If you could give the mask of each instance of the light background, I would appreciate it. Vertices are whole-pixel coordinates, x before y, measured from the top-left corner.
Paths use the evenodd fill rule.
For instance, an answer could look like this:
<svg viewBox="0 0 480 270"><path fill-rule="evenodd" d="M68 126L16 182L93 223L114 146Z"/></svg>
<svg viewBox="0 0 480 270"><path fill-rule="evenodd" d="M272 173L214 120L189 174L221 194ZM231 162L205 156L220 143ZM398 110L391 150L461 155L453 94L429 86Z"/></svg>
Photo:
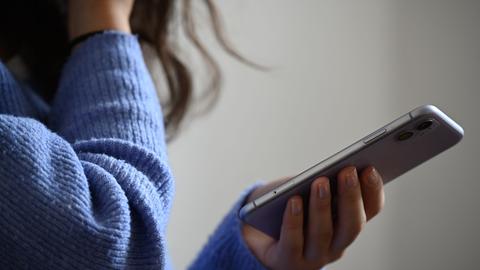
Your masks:
<svg viewBox="0 0 480 270"><path fill-rule="evenodd" d="M250 69L229 58L216 49L215 54L222 66L226 80L221 98L211 113L190 123L169 147L170 160L176 177L176 194L168 231L168 243L176 269L184 269L189 265L220 221L244 189L258 179L271 180L294 174L332 154L393 119L419 105L431 103L437 105L465 128L466 136L459 145L386 186L386 206L383 212L369 224L341 261L332 265L328 269L476 269L480 251L480 183L479 179L480 137L480 7L479 0L307 0L297 1L275 0L218 0L230 36L238 48L248 57L273 68L269 73L263 73Z"/></svg>

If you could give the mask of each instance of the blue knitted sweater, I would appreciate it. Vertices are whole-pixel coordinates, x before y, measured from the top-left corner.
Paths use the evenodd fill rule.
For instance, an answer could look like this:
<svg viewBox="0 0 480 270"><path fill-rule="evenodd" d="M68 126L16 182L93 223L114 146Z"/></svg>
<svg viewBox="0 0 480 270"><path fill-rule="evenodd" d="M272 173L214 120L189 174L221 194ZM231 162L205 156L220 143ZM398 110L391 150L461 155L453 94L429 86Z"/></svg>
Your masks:
<svg viewBox="0 0 480 270"><path fill-rule="evenodd" d="M0 269L162 269L171 268L166 245L166 230L173 193L173 178L168 164L161 108L150 76L143 60L137 36L111 31L87 39L71 55L64 67L57 93L51 105L46 104L26 86L16 80L4 65L0 62ZM261 265L246 246L241 235L241 224L236 214L249 190L246 190L226 216L191 266L191 269L262 269Z"/></svg>

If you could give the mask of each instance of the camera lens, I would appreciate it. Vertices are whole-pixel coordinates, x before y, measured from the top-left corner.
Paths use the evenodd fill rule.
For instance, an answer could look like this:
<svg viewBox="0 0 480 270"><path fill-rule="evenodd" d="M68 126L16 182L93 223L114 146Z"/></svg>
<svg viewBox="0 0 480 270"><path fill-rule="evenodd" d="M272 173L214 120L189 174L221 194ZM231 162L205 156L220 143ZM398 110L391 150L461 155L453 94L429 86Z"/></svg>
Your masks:
<svg viewBox="0 0 480 270"><path fill-rule="evenodd" d="M430 127L431 125L432 127L433 122L432 120L428 120L426 121L425 121L418 125L417 128L419 130L424 130Z"/></svg>
<svg viewBox="0 0 480 270"><path fill-rule="evenodd" d="M412 137L414 133L411 131L404 131L400 133L397 138L400 142L401 141L407 140Z"/></svg>

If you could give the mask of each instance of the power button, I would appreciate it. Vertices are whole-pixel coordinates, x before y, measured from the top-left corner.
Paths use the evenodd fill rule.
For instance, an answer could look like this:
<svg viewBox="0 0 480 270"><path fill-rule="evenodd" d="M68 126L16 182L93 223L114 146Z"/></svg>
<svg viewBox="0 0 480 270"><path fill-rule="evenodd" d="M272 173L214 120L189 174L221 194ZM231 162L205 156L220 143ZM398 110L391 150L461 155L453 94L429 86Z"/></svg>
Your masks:
<svg viewBox="0 0 480 270"><path fill-rule="evenodd" d="M366 144L368 144L374 141L379 138L386 133L387 129L386 131L385 127L374 132L363 139L363 142Z"/></svg>

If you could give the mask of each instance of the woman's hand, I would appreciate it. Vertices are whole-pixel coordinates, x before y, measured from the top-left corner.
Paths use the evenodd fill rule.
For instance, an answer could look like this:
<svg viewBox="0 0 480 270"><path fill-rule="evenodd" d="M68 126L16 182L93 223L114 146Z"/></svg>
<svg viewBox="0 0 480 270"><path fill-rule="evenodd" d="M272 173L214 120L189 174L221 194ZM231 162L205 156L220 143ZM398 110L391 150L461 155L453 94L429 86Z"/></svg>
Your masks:
<svg viewBox="0 0 480 270"><path fill-rule="evenodd" d="M108 29L122 31L128 33L132 32L131 31L129 23L129 18L133 8L134 0L69 0L68 7L68 22L69 38L71 40L79 36L90 32Z"/></svg>
<svg viewBox="0 0 480 270"><path fill-rule="evenodd" d="M337 219L332 221L331 208L332 197L330 193L329 179L325 177L318 178L312 184L308 209L303 209L302 200L298 195L289 200L284 213L280 237L278 241L246 224L243 228L243 236L248 246L260 261L270 269L318 269L340 258L346 249L355 239L359 234L367 221L379 213L384 203L383 181L380 175L372 166L363 170L359 178L355 167L346 167L339 172L337 179ZM254 192L249 198L253 198L277 185L285 181L285 179L273 183ZM303 220L304 211L309 211L308 225L304 226Z"/></svg>

